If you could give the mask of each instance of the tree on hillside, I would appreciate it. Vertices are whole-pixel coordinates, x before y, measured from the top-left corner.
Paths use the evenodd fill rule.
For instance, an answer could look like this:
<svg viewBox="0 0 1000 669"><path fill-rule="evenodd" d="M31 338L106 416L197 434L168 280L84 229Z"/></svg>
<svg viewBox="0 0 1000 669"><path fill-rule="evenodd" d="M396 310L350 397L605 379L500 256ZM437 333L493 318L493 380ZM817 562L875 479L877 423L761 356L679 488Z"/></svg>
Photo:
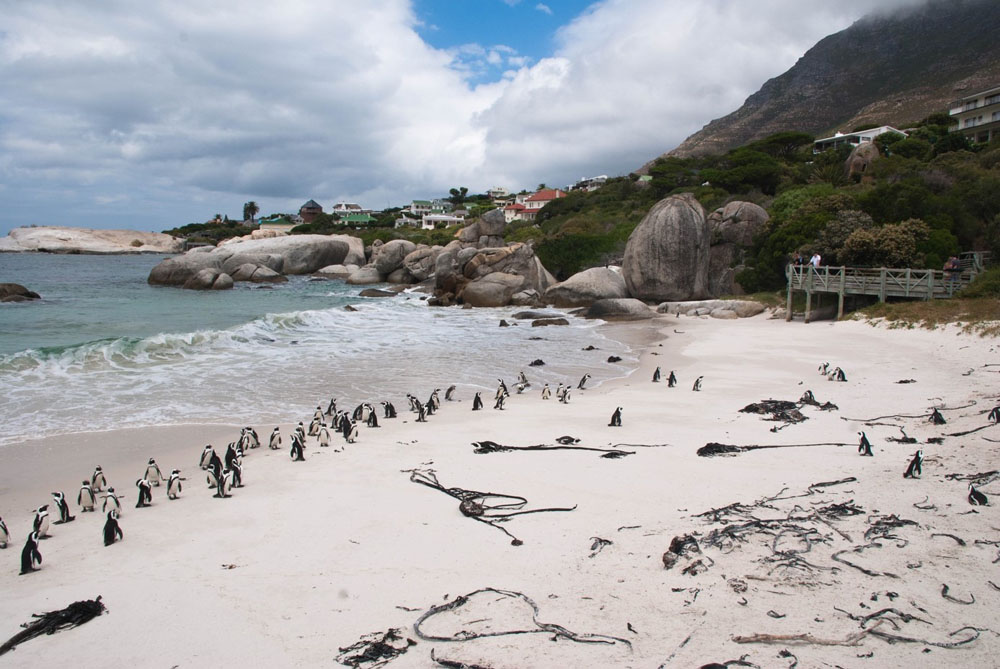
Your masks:
<svg viewBox="0 0 1000 669"><path fill-rule="evenodd" d="M458 188L452 188L449 190L450 196L448 199L456 208L460 207L464 202L468 191L467 187L462 186Z"/></svg>
<svg viewBox="0 0 1000 669"><path fill-rule="evenodd" d="M250 201L245 204L243 210L243 216L244 220L249 220L253 221L256 215L259 211L259 208L255 201Z"/></svg>

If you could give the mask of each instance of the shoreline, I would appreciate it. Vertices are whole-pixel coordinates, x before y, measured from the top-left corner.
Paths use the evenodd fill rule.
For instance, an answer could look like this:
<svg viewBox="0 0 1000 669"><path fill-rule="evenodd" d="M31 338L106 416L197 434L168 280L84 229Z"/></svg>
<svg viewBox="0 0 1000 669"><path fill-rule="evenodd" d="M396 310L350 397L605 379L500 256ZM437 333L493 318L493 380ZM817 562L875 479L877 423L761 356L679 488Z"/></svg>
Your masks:
<svg viewBox="0 0 1000 669"><path fill-rule="evenodd" d="M889 606L922 616L932 625L905 624L899 634L946 641L949 632L988 616L996 595L987 584L995 551L973 539L995 540L993 506L966 515L965 484L944 474L986 472L1000 464L982 437L1000 438L988 430L930 445L926 438L981 426L996 395L988 366L998 355L991 341L947 331L895 331L856 322L788 324L759 317L734 321L665 316L647 322L609 324L623 336L634 337L638 363L628 375L573 394L569 404L539 400L537 387L509 399L505 412L490 408L470 415L471 396L447 403L423 425L397 401L399 416L347 445L336 435L324 450L310 437L304 464L265 446L271 427L255 426L265 444L245 457L246 486L228 500L211 499L195 463L205 442L221 453L240 428L202 425L151 429L141 445L130 432L90 433L71 458L46 440L19 444L23 469L4 467L0 494L13 545L0 554L9 636L28 615L101 594L111 613L74 630L27 642L9 656L17 667L97 654L110 634L117 639L113 660L141 662L153 654L179 666L217 662L325 663L364 634L396 627L418 642L392 667L433 667L428 654L494 667L603 666L691 666L743 656L761 666L775 666L777 652L787 646L804 666L857 662L856 654L871 652L879 666L918 666L951 661L988 663L1000 644L989 633L959 650L936 649L928 658L920 644L889 644L869 635L859 647L735 644L733 634L809 632L818 638L843 638L859 629L833 606L864 615ZM707 570L691 575L664 569L661 558L674 537L694 532L704 541L714 527L696 514L725 505L807 493L812 485L851 477L857 482L757 508L756 517L777 518L852 500L864 513L821 525L805 559L823 570L773 568L761 552L774 536L702 551ZM553 643L543 634L446 643L417 639L411 625L429 607L485 587L523 592L540 606L539 619L571 630L628 639L632 646ZM100 514L79 514L40 545L44 560L40 573L18 577L16 565L29 508L51 501L47 491L90 473L96 461L71 478L56 473L119 450L127 454L100 462L123 499L125 540L107 549L100 545ZM412 469L434 469L442 486L524 496L528 509L574 507L574 511L517 516L502 526L525 543L517 548L498 530L462 516L454 499L408 480ZM474 614L441 617L430 631L521 629L531 625L530 609L476 600ZM908 545L848 555L870 570L899 577L870 577L829 557L861 543L868 519L893 514L920 524L894 530ZM795 400L807 389L840 408L826 413L804 406L805 421L771 433L776 424L737 410L765 398ZM153 488L154 507L136 510L134 481L151 453L165 473L177 466L187 478L181 499L167 502L163 488ZM487 440L507 445L551 444L564 433L581 439L580 446L634 451L614 461L580 451L474 454L469 442ZM844 420L896 413L912 416L935 404L958 408L975 398L977 406L949 411L945 427L906 418L899 423L921 446L890 443L899 429ZM848 443L846 447L775 449L710 459L694 455L708 441L736 444ZM907 460L918 446L926 453L924 476L911 482L900 477ZM825 360L846 369L848 383L828 382L815 371ZM677 371L678 387L649 383L654 367ZM859 458L854 443L863 428L876 448L875 458ZM960 607L939 596L942 582L963 599L974 593L976 604ZM856 604L888 589L902 594L894 604L883 597L859 612ZM616 404L625 407L621 429L606 426ZM965 548L933 534L964 536ZM706 377L701 393L690 392L697 375ZM784 535L788 550L803 550L792 535ZM914 508L926 497L936 511ZM595 549L595 537L612 542Z"/></svg>

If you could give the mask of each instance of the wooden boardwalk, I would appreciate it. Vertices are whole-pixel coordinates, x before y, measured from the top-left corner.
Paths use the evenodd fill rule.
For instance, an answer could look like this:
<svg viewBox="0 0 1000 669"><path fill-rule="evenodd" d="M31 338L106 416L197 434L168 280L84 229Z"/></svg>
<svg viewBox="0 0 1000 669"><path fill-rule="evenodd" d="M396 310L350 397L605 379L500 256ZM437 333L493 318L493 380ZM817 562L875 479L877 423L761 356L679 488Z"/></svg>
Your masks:
<svg viewBox="0 0 1000 669"><path fill-rule="evenodd" d="M785 268L788 282L786 320L792 320L792 297L794 291L806 292L805 322L809 323L813 294L829 293L838 295L837 319L843 316L844 295L867 295L876 296L883 302L890 297L912 298L926 300L952 297L954 293L970 283L977 273L976 268L965 268L960 272L951 273L938 270L912 269L866 268L823 266L815 268L810 265L789 265Z"/></svg>

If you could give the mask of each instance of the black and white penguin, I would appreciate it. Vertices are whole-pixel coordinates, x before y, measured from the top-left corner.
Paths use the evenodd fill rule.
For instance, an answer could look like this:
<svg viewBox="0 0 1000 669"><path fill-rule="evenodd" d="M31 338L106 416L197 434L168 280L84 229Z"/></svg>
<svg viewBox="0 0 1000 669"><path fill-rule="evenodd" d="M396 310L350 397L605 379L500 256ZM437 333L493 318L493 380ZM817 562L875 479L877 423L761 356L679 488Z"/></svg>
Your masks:
<svg viewBox="0 0 1000 669"><path fill-rule="evenodd" d="M590 373L585 373L578 383L577 389L584 390L586 383L591 377Z"/></svg>
<svg viewBox="0 0 1000 669"><path fill-rule="evenodd" d="M417 410L418 415L415 422L426 422L426 409L424 405L417 400L416 402Z"/></svg>
<svg viewBox="0 0 1000 669"><path fill-rule="evenodd" d="M152 501L151 486L148 480L144 479L139 479L135 482L138 489L138 498L136 508L143 508L150 505Z"/></svg>
<svg viewBox="0 0 1000 669"><path fill-rule="evenodd" d="M870 443L864 431L858 433L860 436L858 451L861 456L873 456L872 448Z"/></svg>
<svg viewBox="0 0 1000 669"><path fill-rule="evenodd" d="M702 387L702 382L703 376L699 376L695 381L692 388L693 391L700 391Z"/></svg>
<svg viewBox="0 0 1000 669"><path fill-rule="evenodd" d="M564 404L568 404L570 399L571 389L568 385L563 388L561 393L559 396L559 402Z"/></svg>
<svg viewBox="0 0 1000 669"><path fill-rule="evenodd" d="M281 446L282 441L278 427L275 427L270 436L269 441L269 448L272 450L279 450Z"/></svg>
<svg viewBox="0 0 1000 669"><path fill-rule="evenodd" d="M988 419L995 423L1000 422L1000 405L992 409L988 415Z"/></svg>
<svg viewBox="0 0 1000 669"><path fill-rule="evenodd" d="M48 511L48 505L43 505L36 510L33 522L33 530L38 536L40 538L47 536L50 521Z"/></svg>
<svg viewBox="0 0 1000 669"><path fill-rule="evenodd" d="M376 411L373 410L369 412L367 423L367 427L372 428L379 428L379 425Z"/></svg>
<svg viewBox="0 0 1000 669"><path fill-rule="evenodd" d="M615 426L620 427L622 424L621 418L622 416L622 407L617 407L613 413L610 421L608 426Z"/></svg>
<svg viewBox="0 0 1000 669"><path fill-rule="evenodd" d="M103 530L103 540L106 547L111 545L117 541L123 539L123 533L118 522L119 514L114 510L107 512L107 518Z"/></svg>
<svg viewBox="0 0 1000 669"><path fill-rule="evenodd" d="M91 478L91 485L94 491L101 492L107 484L106 478L104 474L101 466L97 466Z"/></svg>
<svg viewBox="0 0 1000 669"><path fill-rule="evenodd" d="M504 406L506 399L509 395L506 393L501 393L496 399L495 404L493 408L496 410L504 410Z"/></svg>
<svg viewBox="0 0 1000 669"><path fill-rule="evenodd" d="M445 392L445 401L454 401L454 393L456 389L456 385L450 385Z"/></svg>
<svg viewBox="0 0 1000 669"><path fill-rule="evenodd" d="M840 367L836 367L828 376L828 380L840 382L847 382L846 375Z"/></svg>
<svg viewBox="0 0 1000 669"><path fill-rule="evenodd" d="M481 392L475 392L472 408L473 411L481 410L483 407L483 403L481 397Z"/></svg>
<svg viewBox="0 0 1000 669"><path fill-rule="evenodd" d="M329 447L330 443L330 435L329 430L325 424L320 427L320 430L318 436L318 442L320 447Z"/></svg>
<svg viewBox="0 0 1000 669"><path fill-rule="evenodd" d="M84 480L78 493L78 504L81 508L81 512L93 512L96 504L96 496L89 480Z"/></svg>
<svg viewBox="0 0 1000 669"><path fill-rule="evenodd" d="M308 436L318 436L319 429L321 424L321 421L315 418L311 420L307 431Z"/></svg>
<svg viewBox="0 0 1000 669"><path fill-rule="evenodd" d="M351 416L352 420L358 421L363 419L364 406L363 402L356 407Z"/></svg>
<svg viewBox="0 0 1000 669"><path fill-rule="evenodd" d="M813 405L817 404L813 392L810 390L806 390L803 394L800 399L800 403Z"/></svg>
<svg viewBox="0 0 1000 669"><path fill-rule="evenodd" d="M231 498L230 490L232 486L231 470L225 469L220 472L217 478L216 491L213 496L213 498Z"/></svg>
<svg viewBox="0 0 1000 669"><path fill-rule="evenodd" d="M200 457L199 466L203 470L209 468L211 459L215 455L213 447L209 444L210 445L206 445Z"/></svg>
<svg viewBox="0 0 1000 669"><path fill-rule="evenodd" d="M242 459L242 455L233 443L229 443L224 460L224 467L228 469L231 468L234 462L240 462Z"/></svg>
<svg viewBox="0 0 1000 669"><path fill-rule="evenodd" d="M661 369L658 365L654 371L652 378L652 382L656 383L660 382L661 378Z"/></svg>
<svg viewBox="0 0 1000 669"><path fill-rule="evenodd" d="M317 405L316 409L314 413L313 420L317 422L322 422L324 415L323 411L320 405Z"/></svg>
<svg viewBox="0 0 1000 669"><path fill-rule="evenodd" d="M115 492L114 487L108 487L103 499L102 512L106 512L110 509L115 510L118 515L121 516L122 510L119 496Z"/></svg>
<svg viewBox="0 0 1000 669"><path fill-rule="evenodd" d="M231 466L227 467L230 480L228 484L230 488L240 488L244 487L242 479L242 461L238 459L232 462Z"/></svg>
<svg viewBox="0 0 1000 669"><path fill-rule="evenodd" d="M64 493L60 492L52 492L51 494L55 502L59 516L59 520L55 521L55 524L61 524L75 520L74 516L70 515L70 510L67 502Z"/></svg>
<svg viewBox="0 0 1000 669"><path fill-rule="evenodd" d="M349 425L349 429L346 431L345 438L346 442L351 444L355 443L358 437L359 431L357 422L351 421Z"/></svg>
<svg viewBox="0 0 1000 669"><path fill-rule="evenodd" d="M675 387L677 383L677 379L673 370L669 373L668 382L668 387L671 388Z"/></svg>
<svg viewBox="0 0 1000 669"><path fill-rule="evenodd" d="M218 490L220 480L222 473L222 469L216 470L213 468L206 469L206 482L208 488Z"/></svg>
<svg viewBox="0 0 1000 669"><path fill-rule="evenodd" d="M23 575L32 572L37 571L36 565L42 564L42 557L38 549L39 535L34 531L29 534L22 551L21 558L21 569L20 574Z"/></svg>
<svg viewBox="0 0 1000 669"><path fill-rule="evenodd" d="M440 402L439 393L440 389L435 389L431 394L431 395L427 403L432 405L435 411L440 409Z"/></svg>
<svg viewBox="0 0 1000 669"><path fill-rule="evenodd" d="M515 384L515 389L517 394L523 394L524 391L528 386L525 384L519 382Z"/></svg>
<svg viewBox="0 0 1000 669"><path fill-rule="evenodd" d="M168 499L175 500L182 491L182 482L184 479L180 475L180 470L174 469L171 473L167 485L167 491Z"/></svg>
<svg viewBox="0 0 1000 669"><path fill-rule="evenodd" d="M325 413L332 416L337 410L336 402L336 398L331 398Z"/></svg>
<svg viewBox="0 0 1000 669"><path fill-rule="evenodd" d="M237 470L233 469L228 469L223 471L222 480L222 488L220 492L223 497L231 497L231 489L238 487L242 487Z"/></svg>
<svg viewBox="0 0 1000 669"><path fill-rule="evenodd" d="M294 432L299 435L300 440L304 443L305 439L305 429L303 425L302 421L299 421L296 427L294 428Z"/></svg>
<svg viewBox="0 0 1000 669"><path fill-rule="evenodd" d="M433 415L435 413L437 406L432 395L428 400L423 406L427 416Z"/></svg>
<svg viewBox="0 0 1000 669"><path fill-rule="evenodd" d="M153 486L160 487L161 482L165 480L154 458L150 458L147 465L144 478Z"/></svg>
<svg viewBox="0 0 1000 669"><path fill-rule="evenodd" d="M300 438L297 432L293 432L291 439L290 458L294 461L304 461L304 446L302 438Z"/></svg>
<svg viewBox="0 0 1000 669"><path fill-rule="evenodd" d="M531 385L530 384L527 379L525 374L522 369L519 373L518 378L518 383L520 383L526 386L526 387Z"/></svg>
<svg viewBox="0 0 1000 669"><path fill-rule="evenodd" d="M396 410L394 406L390 401L384 401L380 404L382 404L384 411L384 418L388 419L397 417Z"/></svg>
<svg viewBox="0 0 1000 669"><path fill-rule="evenodd" d="M244 452L252 449L258 448L260 444L258 435L252 427L248 426L242 429L239 445Z"/></svg>
<svg viewBox="0 0 1000 669"><path fill-rule="evenodd" d="M825 362L820 364L818 368L819 373L825 376L828 374L829 368L829 362Z"/></svg>
<svg viewBox="0 0 1000 669"><path fill-rule="evenodd" d="M410 405L410 409L413 413L417 411L417 403L418 401L416 397L409 393L407 393L406 397Z"/></svg>
<svg viewBox="0 0 1000 669"><path fill-rule="evenodd" d="M922 450L917 450L910 462L903 476L905 478L919 478L922 473L922 467L923 455Z"/></svg>
<svg viewBox="0 0 1000 669"><path fill-rule="evenodd" d="M0 518L0 549L6 549L9 542L9 532L2 518Z"/></svg>
<svg viewBox="0 0 1000 669"><path fill-rule="evenodd" d="M971 505L978 506L985 506L989 504L987 496L983 493L975 488L973 484L970 481L969 486L968 501Z"/></svg>
<svg viewBox="0 0 1000 669"><path fill-rule="evenodd" d="M947 422L943 416L937 408L933 408L930 418L930 422L935 425L943 425Z"/></svg>
<svg viewBox="0 0 1000 669"><path fill-rule="evenodd" d="M209 463L209 469L216 485L219 478L224 467L221 458L213 451ZM212 487L212 483L210 483L210 487Z"/></svg>
<svg viewBox="0 0 1000 669"><path fill-rule="evenodd" d="M545 383L541 392L541 397L544 401L550 399L551 394L551 390L548 384Z"/></svg>

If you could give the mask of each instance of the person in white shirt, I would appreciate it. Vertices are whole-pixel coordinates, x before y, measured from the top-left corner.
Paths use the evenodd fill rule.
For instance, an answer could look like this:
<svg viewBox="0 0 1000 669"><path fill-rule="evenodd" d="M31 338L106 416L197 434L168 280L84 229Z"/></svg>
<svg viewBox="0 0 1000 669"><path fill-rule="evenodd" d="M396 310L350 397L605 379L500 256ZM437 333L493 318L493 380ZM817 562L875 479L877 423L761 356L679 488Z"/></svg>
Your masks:
<svg viewBox="0 0 1000 669"><path fill-rule="evenodd" d="M819 253L814 253L810 259L810 263L814 268L818 268L821 263L821 257Z"/></svg>

